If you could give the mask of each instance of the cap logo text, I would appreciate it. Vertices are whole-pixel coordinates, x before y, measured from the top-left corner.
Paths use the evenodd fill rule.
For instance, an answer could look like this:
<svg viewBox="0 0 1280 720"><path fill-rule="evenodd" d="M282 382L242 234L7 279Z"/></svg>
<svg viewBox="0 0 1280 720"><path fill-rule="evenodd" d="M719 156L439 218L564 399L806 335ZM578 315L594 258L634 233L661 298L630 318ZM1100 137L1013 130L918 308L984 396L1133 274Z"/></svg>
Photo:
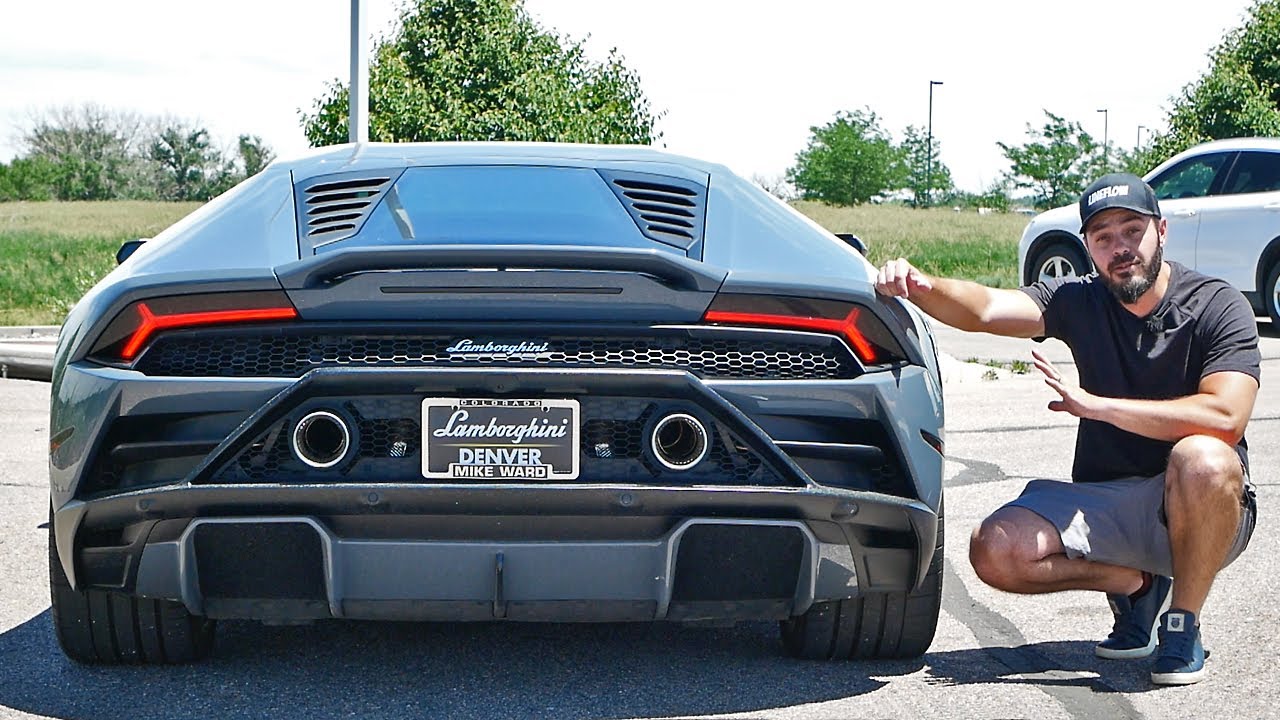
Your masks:
<svg viewBox="0 0 1280 720"><path fill-rule="evenodd" d="M1092 205L1101 200L1113 197L1129 195L1129 186L1125 185L1115 185L1100 189L1089 195L1087 202L1088 205Z"/></svg>

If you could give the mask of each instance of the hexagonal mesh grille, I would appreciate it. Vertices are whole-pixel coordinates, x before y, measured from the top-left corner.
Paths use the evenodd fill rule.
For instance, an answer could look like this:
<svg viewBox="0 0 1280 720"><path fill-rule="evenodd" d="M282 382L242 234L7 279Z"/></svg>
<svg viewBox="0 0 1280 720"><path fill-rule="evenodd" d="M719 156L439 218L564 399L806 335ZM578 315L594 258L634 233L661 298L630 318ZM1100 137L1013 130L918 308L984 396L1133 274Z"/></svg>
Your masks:
<svg viewBox="0 0 1280 720"><path fill-rule="evenodd" d="M334 467L318 471L301 463L290 450L289 431L304 412L300 410L258 437L210 479L210 483L436 483L421 476L421 400L414 398L372 396L355 398L330 398L323 405L339 409L355 422L355 451ZM658 412L692 409L680 406L662 407L646 399L580 397L580 474L576 482L685 486L690 485L792 487L731 431L712 421L710 447L707 457L694 468L679 473L661 467L646 448L646 431ZM468 480L451 480L442 482L457 483ZM492 478L475 482L492 483Z"/></svg>
<svg viewBox="0 0 1280 720"><path fill-rule="evenodd" d="M764 339L668 337L546 337L549 351L535 355L506 355L444 352L459 339L455 336L310 334L283 331L275 332L179 332L160 337L135 366L149 376L297 377L317 367L393 367L416 366L472 367L601 367L686 369L703 378L750 379L846 379L856 376L860 369L843 345L834 340L803 344Z"/></svg>

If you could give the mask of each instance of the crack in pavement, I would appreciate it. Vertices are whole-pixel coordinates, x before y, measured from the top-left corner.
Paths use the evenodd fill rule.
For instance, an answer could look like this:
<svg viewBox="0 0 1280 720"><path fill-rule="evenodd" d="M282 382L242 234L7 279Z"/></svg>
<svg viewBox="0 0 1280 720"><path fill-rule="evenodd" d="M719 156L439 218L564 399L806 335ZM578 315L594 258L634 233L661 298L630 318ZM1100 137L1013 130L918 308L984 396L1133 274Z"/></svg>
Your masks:
<svg viewBox="0 0 1280 720"><path fill-rule="evenodd" d="M963 465L966 469L944 483L946 488L959 487L978 484L1011 480L1027 480L1036 479L1031 476L1007 475L998 464L979 460L948 455L945 460Z"/></svg>
<svg viewBox="0 0 1280 720"><path fill-rule="evenodd" d="M978 434L994 432L1020 432L1059 429L1076 430L1076 425L1066 424L1049 424L1047 425L1001 427L988 427L979 429L963 430L947 430L945 435L961 435Z"/></svg>
<svg viewBox="0 0 1280 720"><path fill-rule="evenodd" d="M1016 675L1048 675L1047 681L1030 683L1057 701L1072 718L1143 718L1141 714L1121 692L1101 679L1070 671L1051 669L1055 664L1051 657L1028 644L1026 638L1011 620L975 600L949 560L944 560L944 567L946 592L943 598L943 610L972 631L982 650L994 661Z"/></svg>

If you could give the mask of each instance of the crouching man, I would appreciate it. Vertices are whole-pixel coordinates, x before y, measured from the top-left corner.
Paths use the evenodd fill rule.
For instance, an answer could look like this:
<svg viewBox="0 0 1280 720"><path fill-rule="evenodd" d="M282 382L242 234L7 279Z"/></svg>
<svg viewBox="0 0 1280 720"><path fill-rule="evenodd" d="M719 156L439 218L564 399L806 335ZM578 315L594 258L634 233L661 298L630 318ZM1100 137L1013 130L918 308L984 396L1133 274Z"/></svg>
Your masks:
<svg viewBox="0 0 1280 720"><path fill-rule="evenodd" d="M879 272L877 292L908 299L934 318L959 329L1030 338L1056 337L1072 348L1080 384L1069 383L1039 352L1032 352L1035 365L1057 396L1048 408L1079 417L1071 483L1036 479L1019 496L986 518L972 534L969 557L978 576L993 587L1018 594L1094 589L1107 594L1114 616L1114 630L1095 650L1103 658L1144 658L1156 652L1150 675L1156 685L1187 685L1202 679L1205 659L1198 619L1216 574L1245 550L1254 528L1257 504L1249 481L1245 430L1259 387L1260 357L1255 319L1248 301L1228 284L1163 259L1167 228L1151 188L1133 174L1110 174L1093 183L1080 199L1081 232L1097 273L1040 282L1017 290L992 289L972 282L927 276L904 259L888 262Z"/></svg>

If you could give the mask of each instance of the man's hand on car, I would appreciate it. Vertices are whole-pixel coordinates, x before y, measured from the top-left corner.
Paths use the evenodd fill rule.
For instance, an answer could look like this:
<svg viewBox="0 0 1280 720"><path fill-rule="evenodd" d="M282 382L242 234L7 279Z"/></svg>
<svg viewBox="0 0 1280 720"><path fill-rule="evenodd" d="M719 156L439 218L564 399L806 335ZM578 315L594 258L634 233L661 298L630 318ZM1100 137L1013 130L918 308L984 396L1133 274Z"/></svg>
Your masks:
<svg viewBox="0 0 1280 720"><path fill-rule="evenodd" d="M885 263L883 267L879 270L875 286L877 291L881 294L893 297L909 298L912 293L918 291L928 291L932 289L932 281L927 275L911 265L909 261L904 258L899 258Z"/></svg>

